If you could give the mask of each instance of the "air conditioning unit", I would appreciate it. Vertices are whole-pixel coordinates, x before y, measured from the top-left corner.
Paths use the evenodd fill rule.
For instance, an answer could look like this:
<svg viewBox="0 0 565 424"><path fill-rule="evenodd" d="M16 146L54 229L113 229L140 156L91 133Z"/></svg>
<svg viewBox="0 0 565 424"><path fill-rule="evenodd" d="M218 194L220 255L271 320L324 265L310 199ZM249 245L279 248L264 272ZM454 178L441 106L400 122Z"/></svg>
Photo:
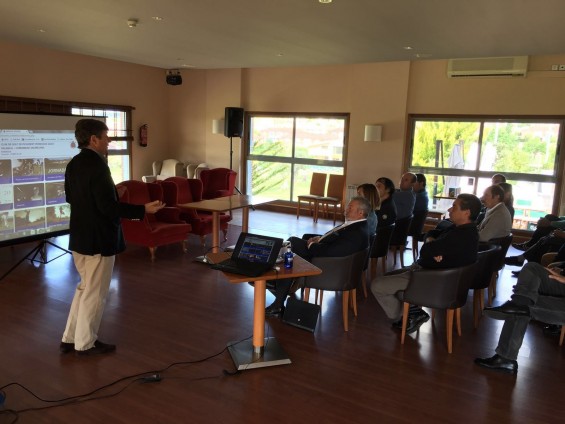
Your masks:
<svg viewBox="0 0 565 424"><path fill-rule="evenodd" d="M514 56L512 57L473 58L467 59L450 59L448 62L447 74L448 78L473 77L525 77L527 73L528 56Z"/></svg>

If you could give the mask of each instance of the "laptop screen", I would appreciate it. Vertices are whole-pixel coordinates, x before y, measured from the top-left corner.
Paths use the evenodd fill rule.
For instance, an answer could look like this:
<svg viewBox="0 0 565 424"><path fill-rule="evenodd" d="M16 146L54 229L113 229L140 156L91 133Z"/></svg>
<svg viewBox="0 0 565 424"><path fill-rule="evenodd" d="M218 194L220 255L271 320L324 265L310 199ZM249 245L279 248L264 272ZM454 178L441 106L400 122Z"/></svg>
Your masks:
<svg viewBox="0 0 565 424"><path fill-rule="evenodd" d="M275 240L267 239L251 234L247 234L238 255L238 259L242 259L251 262L268 263L274 247L275 245Z"/></svg>

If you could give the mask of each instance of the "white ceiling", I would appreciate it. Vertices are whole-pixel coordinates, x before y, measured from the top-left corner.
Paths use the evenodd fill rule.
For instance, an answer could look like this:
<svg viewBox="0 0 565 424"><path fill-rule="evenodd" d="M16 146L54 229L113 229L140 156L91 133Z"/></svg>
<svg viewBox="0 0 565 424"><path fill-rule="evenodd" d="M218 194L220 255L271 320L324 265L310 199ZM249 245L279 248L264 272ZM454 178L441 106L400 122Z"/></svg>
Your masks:
<svg viewBox="0 0 565 424"><path fill-rule="evenodd" d="M565 53L565 0L335 0L330 4L321 4L316 0L0 0L0 39L167 69L190 67L207 69L261 67L302 66L408 60L550 54ZM126 21L131 18L139 19L137 28L129 28ZM154 21L153 16L162 17L163 21Z"/></svg>

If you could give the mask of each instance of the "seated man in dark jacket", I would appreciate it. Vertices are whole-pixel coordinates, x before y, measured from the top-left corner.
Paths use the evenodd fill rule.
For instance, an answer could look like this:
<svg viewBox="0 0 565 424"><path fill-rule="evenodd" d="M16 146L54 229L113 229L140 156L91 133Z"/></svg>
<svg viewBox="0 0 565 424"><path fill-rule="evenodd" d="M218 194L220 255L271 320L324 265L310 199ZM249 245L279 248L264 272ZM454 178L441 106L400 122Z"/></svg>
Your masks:
<svg viewBox="0 0 565 424"><path fill-rule="evenodd" d="M433 269L459 267L474 263L477 259L478 243L479 238L475 220L481 208L481 202L477 197L471 194L460 194L454 202L452 207L448 210L450 219L455 224L442 230L436 230L427 234L426 240L420 251L420 255L417 261L407 271L383 277L373 281L371 285L371 290L387 316L396 328L402 317L402 302L399 296L408 285L412 270L424 268ZM408 321L407 333L415 332L421 325L429 319L429 314L418 308L415 313L411 313Z"/></svg>
<svg viewBox="0 0 565 424"><path fill-rule="evenodd" d="M364 197L353 197L347 205L345 213L345 223L338 226L321 236L306 237L300 238L291 236L290 240L293 252L309 261L315 257L341 257L350 255L368 247L369 239L369 230L366 218L371 209L369 202ZM276 281L275 301L266 308L266 315L276 315L281 313L285 300L289 293L292 283L292 279L284 279Z"/></svg>

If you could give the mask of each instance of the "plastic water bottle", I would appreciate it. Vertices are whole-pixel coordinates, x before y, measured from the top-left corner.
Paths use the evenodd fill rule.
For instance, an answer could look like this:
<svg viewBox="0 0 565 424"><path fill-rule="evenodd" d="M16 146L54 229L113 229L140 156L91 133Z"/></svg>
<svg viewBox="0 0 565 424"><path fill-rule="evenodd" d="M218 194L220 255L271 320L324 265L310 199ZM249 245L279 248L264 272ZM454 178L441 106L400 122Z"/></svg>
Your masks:
<svg viewBox="0 0 565 424"><path fill-rule="evenodd" d="M291 246L287 246L287 251L284 255L284 267L288 269L293 267L293 256L294 256L291 250Z"/></svg>

